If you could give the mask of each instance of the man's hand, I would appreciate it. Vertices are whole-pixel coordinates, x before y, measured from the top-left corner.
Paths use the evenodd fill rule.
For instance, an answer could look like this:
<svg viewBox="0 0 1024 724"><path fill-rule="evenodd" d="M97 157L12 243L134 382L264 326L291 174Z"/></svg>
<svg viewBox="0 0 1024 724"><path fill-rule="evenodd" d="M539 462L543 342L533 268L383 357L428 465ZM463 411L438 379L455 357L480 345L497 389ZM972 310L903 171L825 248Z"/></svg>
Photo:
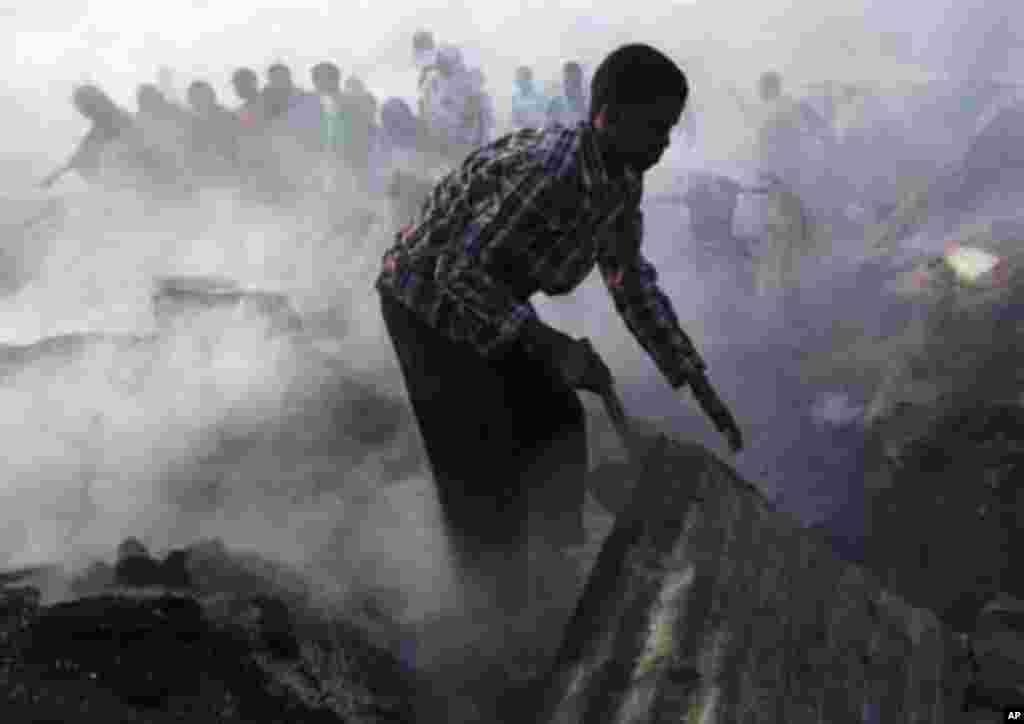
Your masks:
<svg viewBox="0 0 1024 724"><path fill-rule="evenodd" d="M732 452L736 453L743 449L744 444L741 432L731 413L711 386L706 376L702 373L692 375L688 382L695 398L715 425L717 430L726 437Z"/></svg>

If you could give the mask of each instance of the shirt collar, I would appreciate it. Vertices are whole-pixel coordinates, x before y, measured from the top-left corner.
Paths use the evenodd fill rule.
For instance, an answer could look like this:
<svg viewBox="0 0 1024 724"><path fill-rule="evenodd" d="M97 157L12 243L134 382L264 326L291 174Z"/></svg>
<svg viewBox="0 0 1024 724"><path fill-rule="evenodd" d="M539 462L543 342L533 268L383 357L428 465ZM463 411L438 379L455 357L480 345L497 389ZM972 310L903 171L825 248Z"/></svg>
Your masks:
<svg viewBox="0 0 1024 724"><path fill-rule="evenodd" d="M641 191L642 185L642 175L627 167L623 179L611 179L603 159L596 137L597 132L589 121L583 121L577 124L577 130L580 135L581 163L583 182L588 191L601 190L609 187L628 196L638 195Z"/></svg>

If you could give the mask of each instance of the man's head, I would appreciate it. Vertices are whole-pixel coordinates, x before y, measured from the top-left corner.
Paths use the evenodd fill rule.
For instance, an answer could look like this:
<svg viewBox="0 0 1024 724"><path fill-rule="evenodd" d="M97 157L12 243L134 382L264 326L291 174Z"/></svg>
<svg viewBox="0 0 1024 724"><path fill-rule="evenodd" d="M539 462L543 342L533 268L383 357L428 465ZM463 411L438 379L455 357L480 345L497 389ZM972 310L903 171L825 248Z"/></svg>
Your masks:
<svg viewBox="0 0 1024 724"><path fill-rule="evenodd" d="M436 64L441 74L447 78L453 77L464 70L463 61L461 51L456 45L446 44L440 47L437 52Z"/></svg>
<svg viewBox="0 0 1024 724"><path fill-rule="evenodd" d="M331 62L321 62L312 68L311 75L311 81L316 91L323 94L332 94L340 92L341 72L337 65Z"/></svg>
<svg viewBox="0 0 1024 724"><path fill-rule="evenodd" d="M527 66L521 66L517 68L515 75L515 82L518 89L521 93L526 94L532 91L533 85L533 76L532 69Z"/></svg>
<svg viewBox="0 0 1024 724"><path fill-rule="evenodd" d="M90 121L97 122L102 122L115 116L117 112L116 104L100 89L93 85L83 85L75 89L72 98L72 102L78 112Z"/></svg>
<svg viewBox="0 0 1024 724"><path fill-rule="evenodd" d="M244 101L251 101L256 99L259 95L259 78L256 72L252 69L243 67L236 70L232 76L232 85L234 90L238 97Z"/></svg>
<svg viewBox="0 0 1024 724"><path fill-rule="evenodd" d="M759 94L763 101L773 101L779 98L782 92L782 80L781 76L778 72L771 71L761 74L759 81Z"/></svg>
<svg viewBox="0 0 1024 724"><path fill-rule="evenodd" d="M432 51L436 47L432 33L422 29L415 32L413 36L413 48L415 54Z"/></svg>
<svg viewBox="0 0 1024 724"><path fill-rule="evenodd" d="M413 61L415 66L419 68L424 68L434 63L436 53L435 42L433 36L429 31L423 30L418 30L413 37Z"/></svg>
<svg viewBox="0 0 1024 724"><path fill-rule="evenodd" d="M166 100L156 85L146 83L139 86L136 93L136 99L138 110L147 113L158 112L164 109L167 103Z"/></svg>
<svg viewBox="0 0 1024 724"><path fill-rule="evenodd" d="M209 113L217 106L217 100L215 91L211 84L205 81L197 80L190 84L187 90L187 100L190 106L197 114L204 115Z"/></svg>
<svg viewBox="0 0 1024 724"><path fill-rule="evenodd" d="M267 70L267 87L280 90L290 90L294 87L292 74L290 69L282 63L274 63Z"/></svg>
<svg viewBox="0 0 1024 724"><path fill-rule="evenodd" d="M669 144L671 130L678 123L689 93L688 82L684 73L671 59L652 47L644 44L632 44L618 48L605 58L595 72L591 84L591 100L590 117L611 168L626 166L642 174L656 164Z"/></svg>

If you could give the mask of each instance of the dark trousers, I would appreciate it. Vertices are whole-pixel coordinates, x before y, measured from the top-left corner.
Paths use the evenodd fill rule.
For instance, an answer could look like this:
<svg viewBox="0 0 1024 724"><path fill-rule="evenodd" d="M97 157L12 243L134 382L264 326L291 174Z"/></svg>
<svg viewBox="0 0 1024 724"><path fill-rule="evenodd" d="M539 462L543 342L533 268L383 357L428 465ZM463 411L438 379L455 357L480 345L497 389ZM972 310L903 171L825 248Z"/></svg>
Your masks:
<svg viewBox="0 0 1024 724"><path fill-rule="evenodd" d="M529 358L518 346L497 361L487 361L469 344L451 342L418 318L405 306L384 293L381 298L384 320L398 358L412 406L429 459L449 535L461 557L472 559L475 553L521 550L530 536L538 536L559 547L579 542L582 535L582 511L588 456L584 412L577 393L547 367Z"/></svg>

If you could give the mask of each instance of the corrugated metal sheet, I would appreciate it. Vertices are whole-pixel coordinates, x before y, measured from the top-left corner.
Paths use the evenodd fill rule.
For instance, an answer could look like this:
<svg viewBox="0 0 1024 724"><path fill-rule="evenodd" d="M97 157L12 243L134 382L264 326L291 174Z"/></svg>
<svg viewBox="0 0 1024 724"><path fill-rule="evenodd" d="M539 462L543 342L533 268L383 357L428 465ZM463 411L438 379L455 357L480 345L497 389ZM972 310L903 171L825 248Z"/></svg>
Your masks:
<svg viewBox="0 0 1024 724"><path fill-rule="evenodd" d="M776 511L734 471L703 448L665 440L650 460L634 499L605 542L551 672L538 690L544 724L735 724L748 722L790 724L870 722L929 724L957 721L966 677L961 644L930 612L914 608L882 590L873 575L841 561L827 546L788 515Z"/></svg>

